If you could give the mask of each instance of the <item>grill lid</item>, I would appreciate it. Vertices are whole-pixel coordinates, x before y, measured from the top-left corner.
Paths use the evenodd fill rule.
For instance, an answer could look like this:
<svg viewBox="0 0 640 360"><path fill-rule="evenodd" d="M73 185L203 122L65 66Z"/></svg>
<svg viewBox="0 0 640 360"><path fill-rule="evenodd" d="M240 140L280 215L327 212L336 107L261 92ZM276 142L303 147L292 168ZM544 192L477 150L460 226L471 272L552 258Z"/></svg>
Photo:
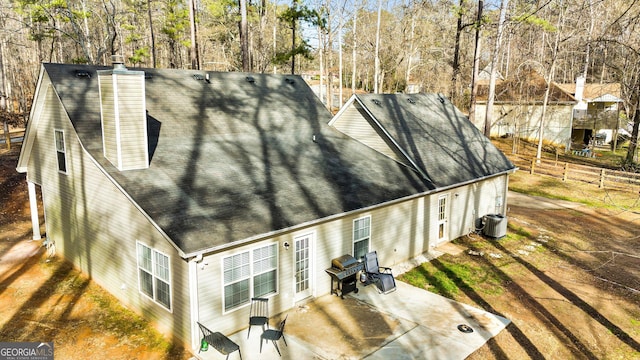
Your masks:
<svg viewBox="0 0 640 360"><path fill-rule="evenodd" d="M348 254L346 254L332 260L332 266L341 270L345 270L344 269L352 266L357 264L358 262L354 257Z"/></svg>

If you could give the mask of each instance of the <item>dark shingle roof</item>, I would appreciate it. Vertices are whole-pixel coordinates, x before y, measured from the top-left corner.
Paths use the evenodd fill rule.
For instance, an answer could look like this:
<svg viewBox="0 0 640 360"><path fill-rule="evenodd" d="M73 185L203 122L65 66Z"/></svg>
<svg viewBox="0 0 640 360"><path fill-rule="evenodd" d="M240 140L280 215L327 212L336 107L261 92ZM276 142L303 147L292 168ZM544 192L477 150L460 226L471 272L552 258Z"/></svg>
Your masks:
<svg viewBox="0 0 640 360"><path fill-rule="evenodd" d="M62 101L84 146L94 158L185 254L226 246L234 242L349 211L367 207L427 191L429 185L413 171L343 135L327 125L331 116L299 76L232 73L210 73L210 82L205 81L201 71L146 69L146 103L148 118L151 160L149 169L120 172L103 157L100 121L97 70L107 68L77 65L45 64L45 69ZM90 76L76 76L77 71L86 71Z"/></svg>
<svg viewBox="0 0 640 360"><path fill-rule="evenodd" d="M515 168L502 152L495 147L450 101L439 94L368 94L366 95L356 95L359 104L366 108L375 120L374 124L379 125L432 183L437 189L509 171Z"/></svg>

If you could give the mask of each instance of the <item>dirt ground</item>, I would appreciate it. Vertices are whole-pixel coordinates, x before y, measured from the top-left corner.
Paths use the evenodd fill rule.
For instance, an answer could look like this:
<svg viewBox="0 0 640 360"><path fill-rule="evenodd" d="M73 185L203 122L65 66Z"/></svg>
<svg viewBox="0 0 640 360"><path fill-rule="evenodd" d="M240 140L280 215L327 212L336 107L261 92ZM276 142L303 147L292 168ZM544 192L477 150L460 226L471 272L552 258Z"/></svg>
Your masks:
<svg viewBox="0 0 640 360"><path fill-rule="evenodd" d="M174 346L155 331L140 317L120 306L115 299L76 270L68 263L57 257L49 257L40 241L32 241L32 232L26 181L24 175L15 171L20 147L15 145L9 153L3 145L0 155L0 342L46 342L53 341L55 359L189 359L192 355L179 346Z"/></svg>
<svg viewBox="0 0 640 360"><path fill-rule="evenodd" d="M640 359L640 207L611 210L596 210L583 206L575 209L543 210L509 205L509 232L518 234L519 241L491 241L475 235L457 241L458 245L481 252L484 256L475 256L466 252L456 256L468 258L490 268L500 276L505 291L499 293L481 292L466 289L455 299L511 319L512 324L472 355L468 359ZM117 305L115 300L59 258L49 258L40 241L31 241L31 224L24 175L15 172L18 148L9 152L0 148L0 309L0 341L54 341L57 359L188 359L191 354L163 339L140 318ZM532 186L545 186L545 177L518 177L511 182L530 181Z"/></svg>
<svg viewBox="0 0 640 360"><path fill-rule="evenodd" d="M640 359L640 214L637 207L635 212L602 210L595 211L586 207L571 209L540 210L510 205L508 231L524 234L521 240L488 241L478 235L459 240L459 244L483 253L483 256L465 255L490 268L493 273L497 273L506 290L497 294L475 292L467 289L458 300L506 317L512 321L506 329L469 357L473 359Z"/></svg>

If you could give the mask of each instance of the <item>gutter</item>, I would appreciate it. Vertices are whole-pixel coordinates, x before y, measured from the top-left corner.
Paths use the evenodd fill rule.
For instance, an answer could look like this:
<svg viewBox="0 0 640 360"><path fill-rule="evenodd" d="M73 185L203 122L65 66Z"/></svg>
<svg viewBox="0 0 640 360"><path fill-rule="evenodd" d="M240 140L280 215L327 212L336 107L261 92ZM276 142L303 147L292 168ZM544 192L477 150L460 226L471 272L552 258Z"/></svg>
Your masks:
<svg viewBox="0 0 640 360"><path fill-rule="evenodd" d="M184 259L196 257L198 258L207 254L224 250L235 247L239 247L248 244L294 231L300 229L324 223L354 214L388 206L441 192L471 184L477 182L505 175L509 175L515 173L519 168L514 166L512 169L470 180L416 194L367 207L331 215L327 217L306 222L286 228L243 239L226 244L216 246L193 252L184 254Z"/></svg>

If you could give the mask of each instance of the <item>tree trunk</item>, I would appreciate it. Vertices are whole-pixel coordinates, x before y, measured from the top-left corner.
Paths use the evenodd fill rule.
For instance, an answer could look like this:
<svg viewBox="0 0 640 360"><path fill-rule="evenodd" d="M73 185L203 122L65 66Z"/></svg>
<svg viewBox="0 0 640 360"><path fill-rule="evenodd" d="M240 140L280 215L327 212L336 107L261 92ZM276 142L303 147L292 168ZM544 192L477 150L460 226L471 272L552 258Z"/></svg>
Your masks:
<svg viewBox="0 0 640 360"><path fill-rule="evenodd" d="M341 108L343 104L343 60L342 41L343 19L342 14L340 14L340 19L338 36L339 62L339 89L338 93L339 97L338 102L338 108ZM343 9L342 13L344 13L344 7Z"/></svg>
<svg viewBox="0 0 640 360"><path fill-rule="evenodd" d="M546 87L543 104L539 130L539 136L536 157L537 161L539 162L541 158L541 153L543 144L545 123L546 123L546 111L547 109L550 91L555 74L555 70L559 48L560 38L563 28L565 18L562 9L558 15L558 19L555 36L549 73L546 82Z"/></svg>
<svg viewBox="0 0 640 360"><path fill-rule="evenodd" d="M332 112L333 104L333 78L332 74L333 64L333 56L332 58L333 51L333 47L332 43L333 39L331 27L331 21L328 21L326 31L327 37L326 58L327 64L326 68L327 76L327 89L326 93L327 99L327 108ZM327 18L330 19L330 9L331 7L330 0L326 0Z"/></svg>
<svg viewBox="0 0 640 360"><path fill-rule="evenodd" d="M587 36L585 55L584 66L583 71L583 75L586 81L588 74L589 63L590 59L591 45L592 35L594 30L595 20L593 10L593 0L589 0L588 6L589 8L589 15L590 23L589 30Z"/></svg>
<svg viewBox="0 0 640 360"><path fill-rule="evenodd" d="M409 50L407 58L407 68L405 76L405 88L409 86L411 80L412 60L414 52L414 48L415 44L414 45L415 35L415 17L412 11L411 13L411 26L409 44Z"/></svg>
<svg viewBox="0 0 640 360"><path fill-rule="evenodd" d="M275 57L277 53L277 23L275 20L277 17L277 8L278 7L274 6L274 12L273 33L273 53L272 57ZM277 66L274 61L273 68L273 74L277 74Z"/></svg>
<svg viewBox="0 0 640 360"><path fill-rule="evenodd" d="M3 59L4 44L4 40L0 38L0 81L2 82L2 86L0 88L0 116L3 122L3 127L6 143L7 150L11 150L11 142L8 123L8 118L6 114L7 105L6 107L7 99L6 84L5 67Z"/></svg>
<svg viewBox="0 0 640 360"><path fill-rule="evenodd" d="M483 6L483 0L478 0L478 7L476 24L475 43L473 66L470 101L469 108L469 120L473 123L475 123L475 106L477 94L477 83L479 71L480 42L480 29L482 16Z"/></svg>
<svg viewBox="0 0 640 360"><path fill-rule="evenodd" d="M295 58L296 40L295 42L296 36L296 25L297 19L292 19L292 45L291 49L292 53L291 60L291 74L295 74ZM297 10L297 0L293 0L293 5ZM322 78L322 73L321 76Z"/></svg>
<svg viewBox="0 0 640 360"><path fill-rule="evenodd" d="M495 47L491 64L491 68L489 90L486 108L486 113L484 127L484 135L488 138L490 138L491 130L493 119L493 107L495 99L495 90L497 77L499 56L501 49L501 44L502 36L506 14L506 9L508 5L508 0L502 0L501 2L500 17L496 37Z"/></svg>
<svg viewBox="0 0 640 360"><path fill-rule="evenodd" d="M199 71L199 59L197 37L197 31L195 19L196 15L195 13L196 9L195 8L195 4L194 0L189 0L189 15L191 38L190 54L191 62L191 68Z"/></svg>
<svg viewBox="0 0 640 360"><path fill-rule="evenodd" d="M152 58L153 69L157 67L156 53L155 38L153 27L153 22L151 6L151 0L147 0L148 12L149 23L151 40Z"/></svg>
<svg viewBox="0 0 640 360"><path fill-rule="evenodd" d="M246 0L239 0L240 11L241 15L241 20L239 28L240 32L242 70L245 72L249 72L249 65L248 42L248 30L247 17Z"/></svg>
<svg viewBox="0 0 640 360"><path fill-rule="evenodd" d="M356 48L357 50L357 30L356 32L357 26L357 10L358 9L354 8L353 25L353 38L352 61L352 79L351 83L352 95L356 93L356 71L357 69L356 64L357 53Z"/></svg>
<svg viewBox="0 0 640 360"><path fill-rule="evenodd" d="M320 77L319 80L319 96L320 100L323 104L327 105L326 99L327 98L323 99L325 70L324 69L324 37L322 28L318 24L318 32L319 50L318 48L319 56Z"/></svg>
<svg viewBox="0 0 640 360"><path fill-rule="evenodd" d="M463 27L462 20L462 9L464 5L464 0L459 0L459 10L458 14L455 39L454 46L454 56L452 64L452 84L450 94L450 99L452 103L456 104L457 86L457 82L460 70L459 58L460 44L460 39Z"/></svg>
<svg viewBox="0 0 640 360"><path fill-rule="evenodd" d="M633 126L629 145L626 157L626 163L633 163L638 162L638 138L640 131L640 89L634 90L637 91L635 109L633 117Z"/></svg>
<svg viewBox="0 0 640 360"><path fill-rule="evenodd" d="M86 8L85 1L82 1L81 4L83 13L84 27L84 36L87 40L86 41L87 53L89 57L88 59L87 59L90 64L94 64L94 60L92 57L92 52L91 34L89 30L88 20L88 16L86 16Z"/></svg>
<svg viewBox="0 0 640 360"><path fill-rule="evenodd" d="M380 36L381 16L382 0L378 0L378 4L377 25L376 32L375 53L374 76L374 94L378 94L380 90L379 87L379 74L380 70L379 49Z"/></svg>

